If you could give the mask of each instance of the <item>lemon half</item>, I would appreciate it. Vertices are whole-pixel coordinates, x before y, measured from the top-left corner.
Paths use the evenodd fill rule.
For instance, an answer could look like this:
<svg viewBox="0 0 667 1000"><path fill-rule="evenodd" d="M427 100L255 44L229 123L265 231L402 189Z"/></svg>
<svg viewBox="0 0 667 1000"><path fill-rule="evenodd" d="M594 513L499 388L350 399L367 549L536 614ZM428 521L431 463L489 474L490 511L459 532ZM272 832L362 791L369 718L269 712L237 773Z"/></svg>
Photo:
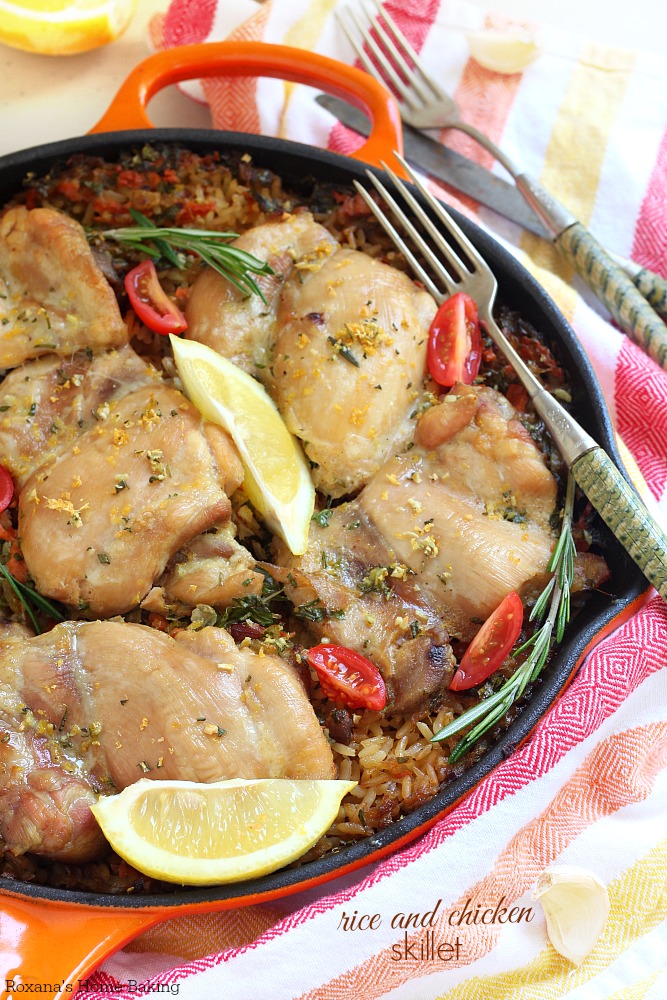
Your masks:
<svg viewBox="0 0 667 1000"><path fill-rule="evenodd" d="M281 536L294 554L300 555L306 552L310 522L314 510L315 492L307 463L299 444L287 429L277 408L261 384L227 359L207 346L191 340L185 340L171 335L171 342L178 371L185 393L205 418L220 425L230 434L238 449L245 468L244 486L253 505L270 528Z"/></svg>
<svg viewBox="0 0 667 1000"><path fill-rule="evenodd" d="M130 22L136 6L136 0L0 0L0 42L30 52L51 55L64 55L84 52L111 42L121 34Z"/></svg>
<svg viewBox="0 0 667 1000"><path fill-rule="evenodd" d="M211 885L235 882L265 875L302 856L327 830L336 818L342 798L357 783L341 780L233 779L208 784L182 781L141 779L118 794L99 799L92 811L105 836L115 851L141 873L166 881L190 885Z"/></svg>

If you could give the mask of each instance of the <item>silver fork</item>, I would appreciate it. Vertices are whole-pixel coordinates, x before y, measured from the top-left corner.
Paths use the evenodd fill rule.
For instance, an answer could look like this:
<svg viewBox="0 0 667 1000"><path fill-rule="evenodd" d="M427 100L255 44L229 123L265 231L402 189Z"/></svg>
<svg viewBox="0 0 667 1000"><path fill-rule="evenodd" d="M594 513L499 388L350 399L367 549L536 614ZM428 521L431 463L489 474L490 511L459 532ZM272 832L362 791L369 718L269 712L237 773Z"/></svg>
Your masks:
<svg viewBox="0 0 667 1000"><path fill-rule="evenodd" d="M510 363L552 436L575 480L619 541L663 598L667 601L667 537L638 496L603 449L540 383L515 350L495 321L493 311L497 289L496 277L475 247L442 204L435 199L419 180L403 158L394 154L422 197L421 202L386 164L381 164L393 182L394 188L420 222L447 263L447 268L384 183L369 170L367 175L395 218L428 263L428 270L422 265L385 212L360 183L355 181L356 189L395 245L404 255L415 273L438 303L457 292L465 292L475 300L482 325Z"/></svg>
<svg viewBox="0 0 667 1000"><path fill-rule="evenodd" d="M667 329L655 309L667 316L667 281L631 261L609 255L569 210L561 204L534 179L513 162L489 137L461 119L459 107L429 74L420 58L378 0L367 0L375 9L374 20L363 1L356 7L344 7L336 11L336 17L367 72L393 91L403 120L416 128L450 128L466 133L490 152L508 171L520 192L551 234L555 243L626 333L638 342L662 367L667 369Z"/></svg>

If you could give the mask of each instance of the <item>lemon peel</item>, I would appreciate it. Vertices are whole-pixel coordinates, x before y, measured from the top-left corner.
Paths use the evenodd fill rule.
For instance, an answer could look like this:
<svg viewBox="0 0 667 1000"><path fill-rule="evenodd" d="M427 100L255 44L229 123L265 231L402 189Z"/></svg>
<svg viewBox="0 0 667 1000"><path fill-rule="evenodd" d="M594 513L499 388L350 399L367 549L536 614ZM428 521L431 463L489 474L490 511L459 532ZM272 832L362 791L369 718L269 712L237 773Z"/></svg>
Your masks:
<svg viewBox="0 0 667 1000"><path fill-rule="evenodd" d="M327 830L336 818L342 799L357 783L343 780L297 780L273 778L269 779L232 779L211 783L141 779L118 794L100 798L91 809L105 836L115 851L137 870L153 878L184 885L216 885L236 882L265 875L301 857Z"/></svg>
<svg viewBox="0 0 667 1000"><path fill-rule="evenodd" d="M15 48L34 53L50 55L66 55L80 53L99 47L116 39L127 27L134 13L137 0L0 0L0 42Z"/></svg>
<svg viewBox="0 0 667 1000"><path fill-rule="evenodd" d="M244 487L252 504L268 526L282 537L293 554L300 555L306 551L311 518L314 510L315 492L306 459L298 443L288 430L277 408L262 385L237 366L207 346L195 341L172 337L171 341L178 372L186 394L206 419L221 425L231 436L239 451L245 470Z"/></svg>

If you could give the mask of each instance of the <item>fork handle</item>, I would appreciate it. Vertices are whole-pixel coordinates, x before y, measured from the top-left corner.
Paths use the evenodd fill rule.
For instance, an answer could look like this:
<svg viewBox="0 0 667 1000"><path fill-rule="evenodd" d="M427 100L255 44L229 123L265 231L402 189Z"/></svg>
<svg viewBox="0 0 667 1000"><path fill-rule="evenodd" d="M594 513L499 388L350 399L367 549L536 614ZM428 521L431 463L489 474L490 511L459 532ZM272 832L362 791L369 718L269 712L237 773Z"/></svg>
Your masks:
<svg viewBox="0 0 667 1000"><path fill-rule="evenodd" d="M634 261L612 255L615 261L630 278L633 283L654 309L663 319L667 321L667 280L649 269L635 263Z"/></svg>
<svg viewBox="0 0 667 1000"><path fill-rule="evenodd" d="M663 599L667 601L667 536L652 516L641 499L600 446L596 446L575 460L571 467L572 474L586 496L619 541Z"/></svg>

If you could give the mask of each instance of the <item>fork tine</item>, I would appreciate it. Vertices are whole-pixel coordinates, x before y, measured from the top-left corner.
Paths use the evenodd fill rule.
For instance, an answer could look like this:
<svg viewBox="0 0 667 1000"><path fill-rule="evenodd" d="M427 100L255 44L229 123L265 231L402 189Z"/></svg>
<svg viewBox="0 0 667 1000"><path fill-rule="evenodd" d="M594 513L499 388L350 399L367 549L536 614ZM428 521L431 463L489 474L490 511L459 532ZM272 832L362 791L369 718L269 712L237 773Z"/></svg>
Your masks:
<svg viewBox="0 0 667 1000"><path fill-rule="evenodd" d="M376 2L378 16L373 24L370 19L370 15L366 12L369 18L368 33L371 41L370 31L372 27L391 58L407 81L407 88L403 84L402 95L414 108L418 108L420 104L432 100L432 95L423 84L423 73L415 71L414 67L417 54L411 48L405 39L402 39L404 52L400 50L396 43L399 39L396 33L398 29L386 14L380 4ZM398 86L398 82L392 72L392 78ZM387 66L387 72L391 72L391 66ZM420 99L415 101L415 95Z"/></svg>
<svg viewBox="0 0 667 1000"><path fill-rule="evenodd" d="M421 82L431 91L430 95L422 91L423 100L431 100L431 94L439 100L445 97L444 93L432 79L419 56L398 26L391 18L379 0L371 0L379 14L392 34L396 44L400 46L413 65L419 72Z"/></svg>
<svg viewBox="0 0 667 1000"><path fill-rule="evenodd" d="M401 155L394 151L394 155L401 164L417 189L422 195L446 228L465 250L467 255L476 268L483 272L489 272L488 266L466 235L443 206L427 189ZM432 235L436 235L437 231L431 222L424 217L425 213L406 189L406 196L429 229Z"/></svg>
<svg viewBox="0 0 667 1000"><path fill-rule="evenodd" d="M414 107L418 106L408 85L402 80L385 54L369 30L372 26L370 19L367 26L363 25L357 13L353 8L348 6L340 12L336 12L336 18L353 46L368 73L386 85L387 78L400 96L402 100ZM346 13L358 32L358 37L353 33L342 17L342 13ZM364 43L373 54L382 71L381 73L363 48ZM389 43L392 56L391 44Z"/></svg>
<svg viewBox="0 0 667 1000"><path fill-rule="evenodd" d="M441 301L445 296L441 290L436 286L431 277L413 253L391 222L388 217L371 197L368 192L359 182L355 180L354 186L377 220L398 249L402 252L409 264L431 294L436 300ZM367 170L367 175L386 201L391 204L401 223L406 224L406 219L389 193L371 172ZM421 249L428 250L418 234L416 238ZM443 269L439 268L439 273Z"/></svg>
<svg viewBox="0 0 667 1000"><path fill-rule="evenodd" d="M381 166L388 173L397 189L419 218L440 250L453 268L467 275L471 273L464 261L460 258L451 244L444 238L425 211L406 186L389 167L382 161ZM442 265L429 249L429 253L434 267L441 269ZM427 194L431 204L433 200L429 192L424 189L422 185L418 184L418 189L423 193ZM416 230L410 233L415 238L419 238ZM415 230L411 223L407 223L410 229ZM379 187L379 182L374 178L374 183Z"/></svg>

